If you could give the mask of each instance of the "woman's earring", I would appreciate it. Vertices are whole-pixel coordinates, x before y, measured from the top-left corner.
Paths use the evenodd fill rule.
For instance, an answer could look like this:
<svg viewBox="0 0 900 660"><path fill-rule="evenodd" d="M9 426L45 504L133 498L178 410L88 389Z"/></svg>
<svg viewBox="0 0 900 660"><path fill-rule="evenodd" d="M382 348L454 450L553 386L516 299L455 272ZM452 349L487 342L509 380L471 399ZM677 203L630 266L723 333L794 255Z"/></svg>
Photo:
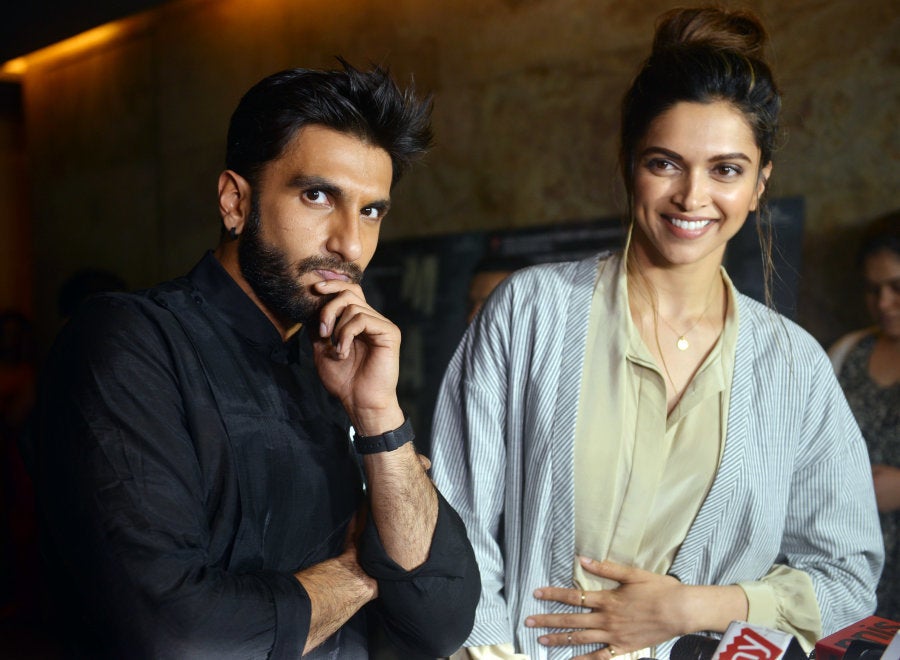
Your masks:
<svg viewBox="0 0 900 660"><path fill-rule="evenodd" d="M232 226L229 230L229 235L232 240L236 240L238 236L236 226Z"/></svg>

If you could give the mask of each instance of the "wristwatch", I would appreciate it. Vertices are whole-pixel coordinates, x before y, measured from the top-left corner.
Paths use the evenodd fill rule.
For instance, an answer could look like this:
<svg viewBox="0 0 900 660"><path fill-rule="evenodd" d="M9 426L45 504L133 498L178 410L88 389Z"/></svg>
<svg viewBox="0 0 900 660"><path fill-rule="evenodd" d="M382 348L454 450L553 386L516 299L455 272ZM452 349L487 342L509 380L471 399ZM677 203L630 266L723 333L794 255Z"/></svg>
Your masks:
<svg viewBox="0 0 900 660"><path fill-rule="evenodd" d="M407 417L402 425L396 429L392 430L379 435L369 436L365 436L357 435L354 442L357 452L364 454L371 454L395 450L409 442L413 441L415 436L410 419Z"/></svg>

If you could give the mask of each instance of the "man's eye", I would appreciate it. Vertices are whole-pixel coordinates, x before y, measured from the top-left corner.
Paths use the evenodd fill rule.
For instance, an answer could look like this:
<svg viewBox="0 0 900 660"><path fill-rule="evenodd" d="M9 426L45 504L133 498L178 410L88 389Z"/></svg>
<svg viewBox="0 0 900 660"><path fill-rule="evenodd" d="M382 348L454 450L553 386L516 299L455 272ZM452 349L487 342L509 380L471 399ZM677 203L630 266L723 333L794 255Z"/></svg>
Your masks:
<svg viewBox="0 0 900 660"><path fill-rule="evenodd" d="M362 209L361 214L363 217L371 219L379 219L382 213L381 210L375 207L366 207Z"/></svg>
<svg viewBox="0 0 900 660"><path fill-rule="evenodd" d="M320 190L310 190L303 193L304 198L311 202L320 204L327 202L327 196L325 192Z"/></svg>

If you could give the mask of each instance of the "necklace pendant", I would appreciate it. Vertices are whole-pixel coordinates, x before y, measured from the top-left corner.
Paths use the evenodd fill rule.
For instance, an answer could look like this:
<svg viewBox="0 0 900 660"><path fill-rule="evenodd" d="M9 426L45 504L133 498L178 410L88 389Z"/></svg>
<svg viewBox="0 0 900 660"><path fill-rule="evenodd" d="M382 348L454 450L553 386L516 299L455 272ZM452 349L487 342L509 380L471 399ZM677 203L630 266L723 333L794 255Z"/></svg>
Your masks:
<svg viewBox="0 0 900 660"><path fill-rule="evenodd" d="M691 346L687 340L684 336L678 338L676 344L677 348L681 351L685 351Z"/></svg>

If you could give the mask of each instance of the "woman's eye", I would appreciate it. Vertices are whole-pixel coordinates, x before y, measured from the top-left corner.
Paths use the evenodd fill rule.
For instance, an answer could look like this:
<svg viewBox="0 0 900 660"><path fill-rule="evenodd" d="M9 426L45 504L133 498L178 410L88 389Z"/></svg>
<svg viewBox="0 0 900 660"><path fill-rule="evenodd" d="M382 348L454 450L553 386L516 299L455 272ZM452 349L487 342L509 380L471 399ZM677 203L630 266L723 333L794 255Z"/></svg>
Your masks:
<svg viewBox="0 0 900 660"><path fill-rule="evenodd" d="M716 170L719 175L730 178L739 176L744 172L741 168L737 166L729 164L724 164L717 166Z"/></svg>
<svg viewBox="0 0 900 660"><path fill-rule="evenodd" d="M676 168L675 164L668 160L660 158L654 158L647 161L646 168L652 172L665 172L674 171Z"/></svg>

